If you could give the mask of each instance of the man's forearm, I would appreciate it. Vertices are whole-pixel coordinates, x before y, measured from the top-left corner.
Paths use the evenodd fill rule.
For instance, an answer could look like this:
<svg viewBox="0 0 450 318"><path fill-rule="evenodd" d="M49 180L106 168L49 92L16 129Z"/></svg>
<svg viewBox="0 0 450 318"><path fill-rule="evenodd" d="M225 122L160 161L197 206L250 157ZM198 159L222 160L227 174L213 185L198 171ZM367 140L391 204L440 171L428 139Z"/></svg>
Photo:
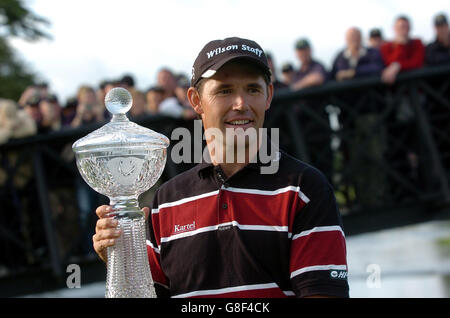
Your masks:
<svg viewBox="0 0 450 318"><path fill-rule="evenodd" d="M302 79L298 81L292 85L292 88L296 90L301 89L307 87L319 85L323 84L323 83L325 79L323 75L320 73L316 72L307 75Z"/></svg>

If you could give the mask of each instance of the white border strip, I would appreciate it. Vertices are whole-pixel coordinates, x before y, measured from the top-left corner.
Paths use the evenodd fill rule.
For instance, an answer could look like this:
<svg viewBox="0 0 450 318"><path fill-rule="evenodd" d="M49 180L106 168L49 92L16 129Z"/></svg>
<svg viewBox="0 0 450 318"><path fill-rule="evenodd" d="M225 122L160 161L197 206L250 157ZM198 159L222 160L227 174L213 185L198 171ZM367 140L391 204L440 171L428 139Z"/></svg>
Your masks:
<svg viewBox="0 0 450 318"><path fill-rule="evenodd" d="M328 265L320 265L305 267L299 269L292 272L290 276L291 279L296 276L306 272L312 271L327 270L347 270L347 265L339 265L332 264Z"/></svg>
<svg viewBox="0 0 450 318"><path fill-rule="evenodd" d="M222 185L221 190L223 190L238 193L242 193L262 195L277 195L289 191L293 191L298 193L300 198L307 204L310 200L302 191L301 193L300 187L290 186L272 191L253 189L242 188L226 187ZM164 203L159 205L158 209L152 209L152 214L159 213L159 210L164 208L177 206L186 203L207 197L216 195L219 193L219 189L214 191L186 198L181 199L176 201Z"/></svg>
<svg viewBox="0 0 450 318"><path fill-rule="evenodd" d="M342 229L339 225L335 225L337 226L329 226L315 227L311 229L306 231L302 231L301 233L297 234L292 237L292 240L294 240L300 237L306 236L312 233L321 232L335 231L339 231L342 235L344 238L345 236L345 235Z"/></svg>
<svg viewBox="0 0 450 318"><path fill-rule="evenodd" d="M183 294L172 296L172 298L179 298L199 296L204 296L222 294L234 292L245 291L258 290L263 289L280 288L276 283L267 283L265 284L259 284L247 285L217 289L195 291ZM282 291L285 295L289 296L294 295L293 291Z"/></svg>
<svg viewBox="0 0 450 318"><path fill-rule="evenodd" d="M160 250L159 247L157 247L153 246L153 245L150 240L146 240L146 244L152 248L156 253L160 254Z"/></svg>
<svg viewBox="0 0 450 318"><path fill-rule="evenodd" d="M189 202L197 200L203 198L216 195L219 193L219 189L214 191L202 194L195 196L190 197L181 199L176 201L164 203L158 206L159 210L163 208L171 207L183 204Z"/></svg>
<svg viewBox="0 0 450 318"><path fill-rule="evenodd" d="M217 225L209 226L200 228L196 230L181 233L161 238L161 244L174 240L195 235L201 233L218 230L220 227L231 226L235 226L242 230L252 230L267 231L284 232L288 232L288 226L276 226L254 225L242 225L235 221L223 223Z"/></svg>
<svg viewBox="0 0 450 318"><path fill-rule="evenodd" d="M276 195L290 191L293 191L298 193L300 198L306 203L307 203L311 200L300 190L300 187L290 186L289 186L272 191L264 190L252 189L242 188L226 187L222 186L222 189L228 191L239 193L255 194L260 195Z"/></svg>

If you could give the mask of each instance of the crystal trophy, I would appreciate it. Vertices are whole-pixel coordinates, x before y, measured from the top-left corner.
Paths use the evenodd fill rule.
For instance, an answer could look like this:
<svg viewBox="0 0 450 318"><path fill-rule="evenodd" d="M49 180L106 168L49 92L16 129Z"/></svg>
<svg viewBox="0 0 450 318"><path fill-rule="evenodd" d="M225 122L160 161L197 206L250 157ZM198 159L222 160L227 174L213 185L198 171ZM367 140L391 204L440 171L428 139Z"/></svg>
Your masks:
<svg viewBox="0 0 450 318"><path fill-rule="evenodd" d="M125 88L114 88L108 92L105 98L106 109L113 114L110 122L75 142L72 147L76 155L77 167L86 183L96 191L108 197L114 210L109 214L118 220L122 233L116 241L115 245L107 248L107 273L105 298L152 298L156 297L148 260L146 242L146 231L144 214L140 209L138 203L138 196L152 187L161 176L166 162L169 139L163 135L131 122L126 115L132 105L132 96Z"/></svg>

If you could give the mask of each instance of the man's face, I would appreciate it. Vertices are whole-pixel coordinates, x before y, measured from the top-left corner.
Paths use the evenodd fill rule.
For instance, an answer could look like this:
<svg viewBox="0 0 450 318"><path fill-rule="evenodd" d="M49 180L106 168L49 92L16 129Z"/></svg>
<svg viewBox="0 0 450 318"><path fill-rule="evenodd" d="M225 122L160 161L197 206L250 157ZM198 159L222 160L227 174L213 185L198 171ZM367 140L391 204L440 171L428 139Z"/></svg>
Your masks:
<svg viewBox="0 0 450 318"><path fill-rule="evenodd" d="M409 35L410 27L409 22L403 19L398 19L395 23L394 27L394 31L396 35L397 36L407 38Z"/></svg>
<svg viewBox="0 0 450 318"><path fill-rule="evenodd" d="M309 48L304 48L300 49L296 49L296 53L297 57L301 63L303 66L303 64L307 64L310 62L311 56L311 49Z"/></svg>
<svg viewBox="0 0 450 318"><path fill-rule="evenodd" d="M157 82L159 86L163 87L166 91L172 92L175 90L176 86L176 82L175 78L172 73L166 70L161 70L158 74L157 78Z"/></svg>
<svg viewBox="0 0 450 318"><path fill-rule="evenodd" d="M450 30L448 24L441 24L443 25L435 26L436 34L439 39L444 39L450 35Z"/></svg>
<svg viewBox="0 0 450 318"><path fill-rule="evenodd" d="M382 42L382 38L380 37L370 37L369 40L369 46L373 48L379 48L381 46Z"/></svg>
<svg viewBox="0 0 450 318"><path fill-rule="evenodd" d="M39 109L41 113L43 118L50 121L54 119L55 115L55 108L53 104L49 102L44 100L45 101L41 101L39 105Z"/></svg>
<svg viewBox="0 0 450 318"><path fill-rule="evenodd" d="M251 129L255 129L257 133L263 127L265 112L270 106L271 101L273 94L273 84L267 85L263 77L256 67L251 64L235 61L231 61L220 68L215 75L204 82L201 88L197 100L193 93L194 88L190 88L189 97L191 104L196 112L201 116L205 130L211 128L215 128L221 131L222 135L225 137L227 129L237 130L239 127L244 131ZM224 146L226 146L226 137L224 140Z"/></svg>
<svg viewBox="0 0 450 318"><path fill-rule="evenodd" d="M87 90L87 91L79 96L79 104L93 105L97 104L97 101L95 91L91 90Z"/></svg>
<svg viewBox="0 0 450 318"><path fill-rule="evenodd" d="M163 93L158 91L149 91L146 95L148 103L154 105L159 105L163 99Z"/></svg>
<svg viewBox="0 0 450 318"><path fill-rule="evenodd" d="M25 110L28 114L31 117L37 122L39 122L40 121L42 117L40 112L39 107L38 105L27 105L25 108Z"/></svg>
<svg viewBox="0 0 450 318"><path fill-rule="evenodd" d="M361 33L356 29L352 28L348 30L346 34L346 39L347 47L351 50L359 50L361 47Z"/></svg>

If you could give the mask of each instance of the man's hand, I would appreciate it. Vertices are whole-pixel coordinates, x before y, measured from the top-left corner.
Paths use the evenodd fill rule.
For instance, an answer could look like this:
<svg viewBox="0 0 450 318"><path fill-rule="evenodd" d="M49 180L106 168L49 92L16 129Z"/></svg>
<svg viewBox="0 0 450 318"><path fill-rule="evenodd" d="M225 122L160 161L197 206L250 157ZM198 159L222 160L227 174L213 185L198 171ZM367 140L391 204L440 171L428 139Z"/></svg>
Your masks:
<svg viewBox="0 0 450 318"><path fill-rule="evenodd" d="M350 69L346 70L341 70L337 72L336 76L336 80L340 81L353 78L355 75L355 70L353 69Z"/></svg>
<svg viewBox="0 0 450 318"><path fill-rule="evenodd" d="M118 227L118 221L112 217L108 217L109 213L113 212L112 206L102 205L96 209L96 213L99 218L96 224L95 234L93 236L93 245L94 249L100 258L106 263L107 261L107 247L112 246L115 244L117 238L121 235L122 231ZM147 220L149 213L149 208L143 208L142 210Z"/></svg>
<svg viewBox="0 0 450 318"><path fill-rule="evenodd" d="M396 62L394 62L384 69L381 75L381 80L385 83L391 85L394 83L401 68L400 64Z"/></svg>

